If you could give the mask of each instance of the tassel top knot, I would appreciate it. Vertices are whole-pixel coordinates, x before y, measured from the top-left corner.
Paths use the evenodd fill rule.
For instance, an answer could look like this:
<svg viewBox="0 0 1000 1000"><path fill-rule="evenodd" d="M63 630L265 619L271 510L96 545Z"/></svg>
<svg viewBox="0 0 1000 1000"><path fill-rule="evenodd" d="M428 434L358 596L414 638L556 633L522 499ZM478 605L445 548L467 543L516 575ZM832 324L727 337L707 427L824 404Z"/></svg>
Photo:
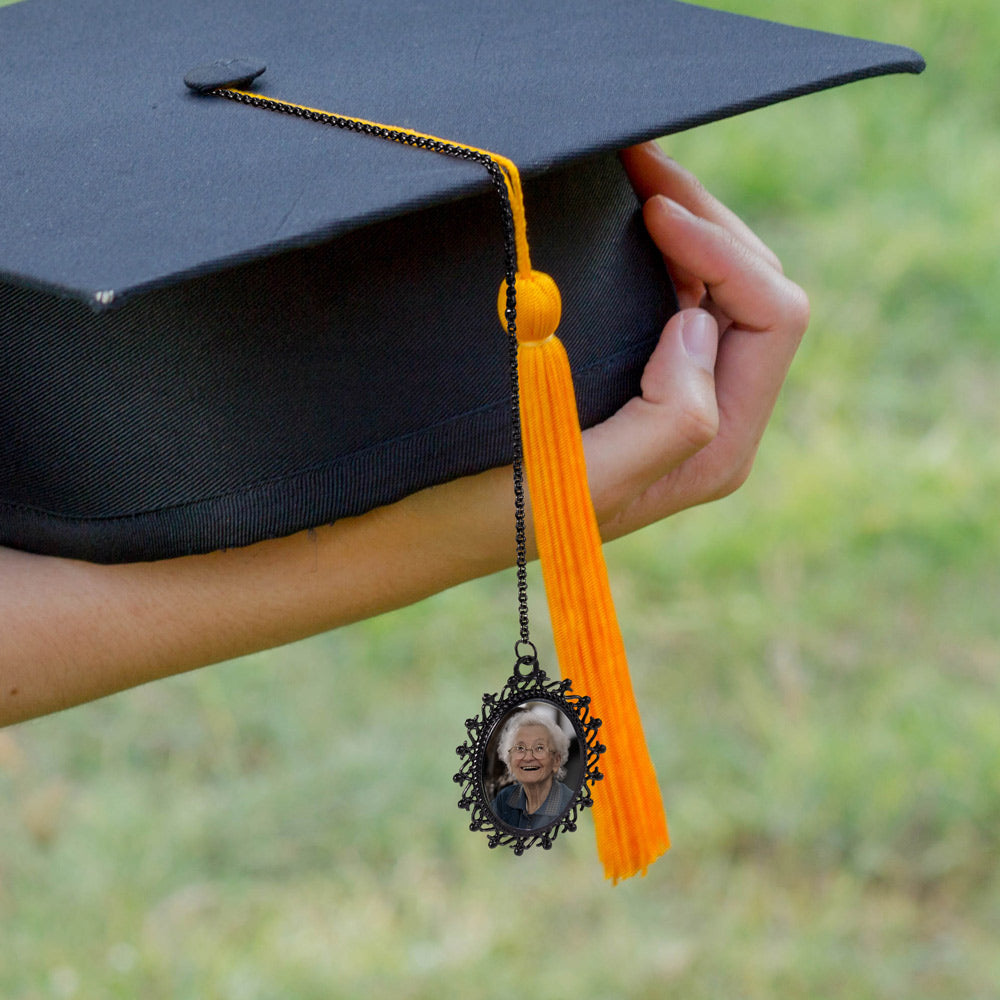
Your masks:
<svg viewBox="0 0 1000 1000"><path fill-rule="evenodd" d="M517 340L522 344L543 342L555 333L561 318L561 295L555 282L548 274L535 270L526 273L518 272L516 278L517 316ZM498 311L502 325L506 323L507 295L507 281L502 281L498 297Z"/></svg>

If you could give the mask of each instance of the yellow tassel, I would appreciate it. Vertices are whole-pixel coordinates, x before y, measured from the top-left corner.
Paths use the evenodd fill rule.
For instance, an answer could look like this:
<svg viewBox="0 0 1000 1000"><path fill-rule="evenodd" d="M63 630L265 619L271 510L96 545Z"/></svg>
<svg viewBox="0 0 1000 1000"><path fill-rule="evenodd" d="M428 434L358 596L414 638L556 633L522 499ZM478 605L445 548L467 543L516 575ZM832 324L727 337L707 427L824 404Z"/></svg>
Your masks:
<svg viewBox="0 0 1000 1000"><path fill-rule="evenodd" d="M559 292L550 276L534 271L516 276L518 353L523 451L536 536L558 657L563 675L571 677L576 690L590 695L593 714L603 720L600 740L608 746L601 765L605 779L594 787L594 814L598 851L607 877L617 880L641 873L669 848L670 842L660 792L643 733L609 585L597 522L589 491L577 409L568 360L562 344L554 334L560 318ZM502 321L506 305L506 282L497 299Z"/></svg>
<svg viewBox="0 0 1000 1000"><path fill-rule="evenodd" d="M221 93L277 110L303 112L340 125L348 122L368 127L394 141L423 140L488 156L500 167L507 190L515 233L518 362L523 452L537 540L559 663L579 692L590 696L592 715L602 719L601 741L608 746L601 763L605 778L593 790L598 851L608 877L616 881L642 872L671 846L660 794L643 734L609 586L596 519L589 492L577 410L568 360L556 333L562 306L557 286L549 276L531 269L522 189L517 165L500 155L412 130L330 113L236 89L222 89ZM501 324L507 329L506 281L497 297Z"/></svg>

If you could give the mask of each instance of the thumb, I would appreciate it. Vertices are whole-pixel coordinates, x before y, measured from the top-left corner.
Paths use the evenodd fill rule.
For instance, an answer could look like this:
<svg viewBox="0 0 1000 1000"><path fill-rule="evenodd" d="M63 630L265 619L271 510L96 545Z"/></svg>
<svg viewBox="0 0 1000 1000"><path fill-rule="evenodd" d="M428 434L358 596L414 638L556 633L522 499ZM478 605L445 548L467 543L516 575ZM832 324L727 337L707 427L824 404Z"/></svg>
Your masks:
<svg viewBox="0 0 1000 1000"><path fill-rule="evenodd" d="M666 325L644 371L641 382L641 395L633 398L612 417L585 432L584 439L592 495L599 523L607 523L631 505L643 492L712 441L718 432L719 414L715 390L714 369L719 339L717 322L707 311L693 308L676 313Z"/></svg>

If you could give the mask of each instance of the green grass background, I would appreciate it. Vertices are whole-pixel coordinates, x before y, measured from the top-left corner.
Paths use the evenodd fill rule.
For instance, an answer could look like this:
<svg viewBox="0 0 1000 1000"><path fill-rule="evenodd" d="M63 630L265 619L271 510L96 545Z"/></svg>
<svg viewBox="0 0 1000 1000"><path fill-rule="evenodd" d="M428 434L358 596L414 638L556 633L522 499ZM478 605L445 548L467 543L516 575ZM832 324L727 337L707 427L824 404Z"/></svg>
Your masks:
<svg viewBox="0 0 1000 1000"><path fill-rule="evenodd" d="M749 484L731 499L683 514L608 547L609 564L650 744L667 803L675 847L645 876L612 888L596 864L590 820L548 852L491 852L455 806L456 747L483 691L498 689L509 668L514 586L508 574L463 586L418 606L293 646L172 680L0 733L0 997L41 998L437 998L442 996L580 998L995 998L1000 996L998 626L1000 441L997 232L1000 183L1000 7L992 0L892 0L819 6L799 0L733 0L729 9L912 45L929 59L925 76L872 80L671 138L666 146L763 234L810 293L815 316ZM533 576L537 620L545 603Z"/></svg>

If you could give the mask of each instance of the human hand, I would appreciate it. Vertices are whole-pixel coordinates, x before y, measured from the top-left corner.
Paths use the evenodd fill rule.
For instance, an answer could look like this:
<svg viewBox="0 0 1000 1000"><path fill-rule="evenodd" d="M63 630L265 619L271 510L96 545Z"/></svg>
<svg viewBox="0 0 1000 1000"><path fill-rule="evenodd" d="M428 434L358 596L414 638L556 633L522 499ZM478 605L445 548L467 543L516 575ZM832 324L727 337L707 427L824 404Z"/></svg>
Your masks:
<svg viewBox="0 0 1000 1000"><path fill-rule="evenodd" d="M595 506L603 537L612 539L686 508L726 496L745 482L783 381L808 322L809 306L804 291L785 277L778 259L742 221L704 190L696 178L665 155L654 142L624 150L622 158L638 196L644 201L644 222L664 257L676 289L681 310L668 322L642 377L641 393L607 421L585 432L588 466Z"/></svg>

